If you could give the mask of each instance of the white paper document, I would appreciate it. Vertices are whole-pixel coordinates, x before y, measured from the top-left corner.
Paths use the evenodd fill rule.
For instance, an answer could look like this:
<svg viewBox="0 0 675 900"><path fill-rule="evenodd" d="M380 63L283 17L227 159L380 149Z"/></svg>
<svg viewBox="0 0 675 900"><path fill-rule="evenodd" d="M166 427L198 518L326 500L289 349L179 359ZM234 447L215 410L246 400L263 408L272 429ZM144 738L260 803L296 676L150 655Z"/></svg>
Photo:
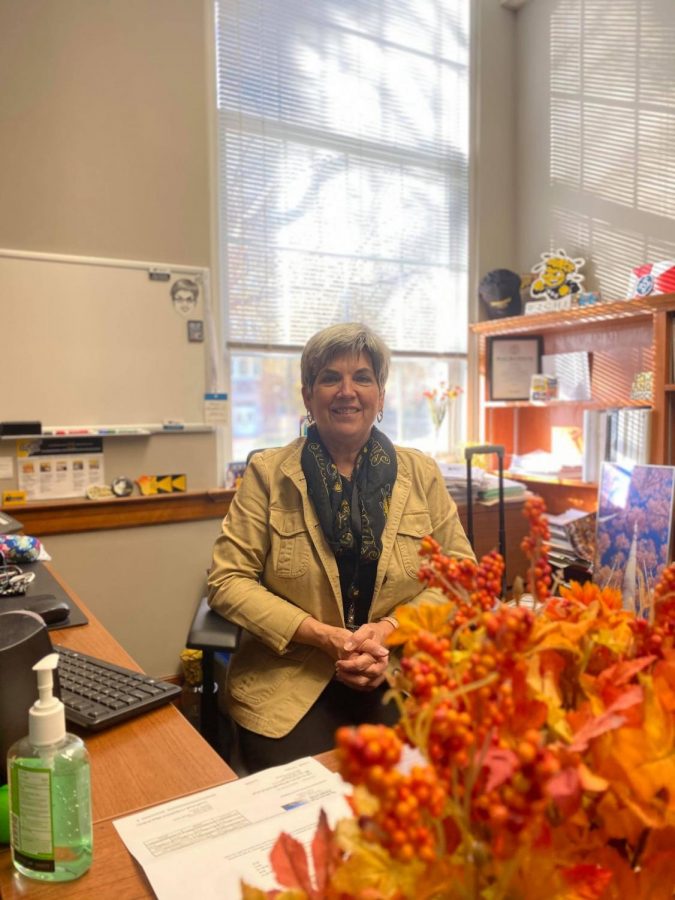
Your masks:
<svg viewBox="0 0 675 900"><path fill-rule="evenodd" d="M317 826L320 810L324 809L331 825L352 814L345 797L352 787L313 758L309 757L126 816L113 822L126 847L142 867L159 900L180 900L192 896L204 900L232 900L241 896L240 880L267 891L278 886L269 864L270 851L282 830L307 846L311 865L309 847Z"/></svg>

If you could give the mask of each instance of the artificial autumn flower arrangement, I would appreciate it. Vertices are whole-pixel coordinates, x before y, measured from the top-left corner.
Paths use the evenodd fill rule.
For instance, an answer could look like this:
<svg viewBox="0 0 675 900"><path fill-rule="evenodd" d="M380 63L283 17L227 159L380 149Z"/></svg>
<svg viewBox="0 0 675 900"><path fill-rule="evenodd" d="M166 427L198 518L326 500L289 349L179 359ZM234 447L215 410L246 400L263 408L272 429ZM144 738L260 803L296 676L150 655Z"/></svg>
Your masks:
<svg viewBox="0 0 675 900"><path fill-rule="evenodd" d="M401 625L389 642L403 646L401 669L390 688L402 712L397 728L370 725L341 730L336 734L341 773L354 787L351 802L355 815L331 830L323 813L312 846L312 878L303 846L286 834L278 839L270 858L282 890L267 893L244 885L244 900L349 900L422 900L441 897L456 900L673 900L675 885L675 564L666 568L654 591L651 622L622 609L620 592L576 583L551 597L551 571L546 560L548 529L542 501L535 497L524 504L531 531L522 544L530 562L527 584L536 608L499 603L504 561L494 552L475 564L445 557L431 537L424 540L420 579L444 592L448 603L398 609ZM403 762L403 747L412 748L416 762Z"/></svg>

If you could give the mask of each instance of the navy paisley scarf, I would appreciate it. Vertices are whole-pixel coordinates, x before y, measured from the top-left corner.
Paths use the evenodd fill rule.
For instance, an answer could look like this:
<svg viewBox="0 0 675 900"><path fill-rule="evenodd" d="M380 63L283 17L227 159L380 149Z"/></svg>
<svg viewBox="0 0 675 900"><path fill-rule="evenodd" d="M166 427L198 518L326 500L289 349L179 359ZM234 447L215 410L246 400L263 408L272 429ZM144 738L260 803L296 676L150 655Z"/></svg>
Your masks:
<svg viewBox="0 0 675 900"><path fill-rule="evenodd" d="M314 423L308 430L307 437L301 453L301 465L307 481L308 492L318 516L324 534L336 557L341 571L343 558L350 558L354 560L353 576L347 579L349 586L344 597L346 627L358 627L356 609L359 604L360 569L364 566L376 566L382 550L382 535L386 521L397 472L396 452L392 442L374 426L368 440L359 452L351 479L342 478L331 458Z"/></svg>

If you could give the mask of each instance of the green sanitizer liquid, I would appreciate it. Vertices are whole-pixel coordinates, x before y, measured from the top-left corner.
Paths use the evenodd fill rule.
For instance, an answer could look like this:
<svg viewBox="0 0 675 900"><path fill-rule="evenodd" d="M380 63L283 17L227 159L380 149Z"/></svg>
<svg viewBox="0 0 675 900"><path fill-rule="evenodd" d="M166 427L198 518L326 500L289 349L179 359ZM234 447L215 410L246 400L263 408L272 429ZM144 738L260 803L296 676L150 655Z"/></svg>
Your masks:
<svg viewBox="0 0 675 900"><path fill-rule="evenodd" d="M78 878L90 868L92 857L92 830L89 759L83 741L68 733L61 744L40 753L25 739L15 744L9 760L10 778L10 819L14 865L24 876L45 881L66 881Z"/></svg>
<svg viewBox="0 0 675 900"><path fill-rule="evenodd" d="M10 835L13 862L16 869L29 878L52 882L69 881L80 877L89 869L92 859L92 824L89 756L83 741L78 737L65 731L64 705L52 694L53 674L59 657L54 653L44 658L33 667L38 674L39 699L29 710L29 735L16 742L9 750L7 762L9 789Z"/></svg>

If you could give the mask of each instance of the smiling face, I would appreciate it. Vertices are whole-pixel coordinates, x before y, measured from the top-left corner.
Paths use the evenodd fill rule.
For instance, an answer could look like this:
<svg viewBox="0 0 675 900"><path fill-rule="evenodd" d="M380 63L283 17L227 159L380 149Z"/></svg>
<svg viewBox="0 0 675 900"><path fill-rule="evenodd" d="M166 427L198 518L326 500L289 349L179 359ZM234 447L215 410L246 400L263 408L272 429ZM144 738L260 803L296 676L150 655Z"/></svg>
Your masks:
<svg viewBox="0 0 675 900"><path fill-rule="evenodd" d="M173 294L173 301L176 308L181 314L186 315L190 314L196 305L197 297L192 291L185 289L180 289Z"/></svg>
<svg viewBox="0 0 675 900"><path fill-rule="evenodd" d="M379 388L370 357L367 353L361 353L357 358L352 355L337 356L319 371L311 389L303 388L303 399L307 408L315 419L321 438L331 452L349 448L356 452L366 443L378 412L383 408L384 391Z"/></svg>

